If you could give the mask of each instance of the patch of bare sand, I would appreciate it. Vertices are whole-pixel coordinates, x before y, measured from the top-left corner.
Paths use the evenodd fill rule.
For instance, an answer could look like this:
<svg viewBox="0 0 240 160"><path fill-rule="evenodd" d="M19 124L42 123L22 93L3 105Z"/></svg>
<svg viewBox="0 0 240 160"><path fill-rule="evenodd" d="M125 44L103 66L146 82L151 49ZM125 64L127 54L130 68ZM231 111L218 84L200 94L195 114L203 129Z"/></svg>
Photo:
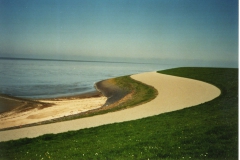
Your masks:
<svg viewBox="0 0 240 160"><path fill-rule="evenodd" d="M166 75L153 72L149 72L130 76L134 79L140 81L144 83L152 86L158 90L158 96L150 102L128 109L96 116L90 117L69 121L37 126L6 131L0 131L0 141L5 141L13 139L17 139L27 137L36 137L44 134L53 133L58 133L65 132L71 130L78 130L80 129L94 127L102 125L120 122L134 120L146 117L157 115L163 113L177 110L197 105L211 100L219 96L221 92L218 88L210 84L203 82L195 80L173 76Z"/></svg>
<svg viewBox="0 0 240 160"><path fill-rule="evenodd" d="M54 104L50 107L42 108L40 106L36 108L30 109L24 112L19 112L15 110L1 114L0 115L0 129L5 128L14 127L18 127L22 125L36 123L44 121L62 117L76 114L84 112L102 107L105 102L106 102L107 98L102 96L103 97L97 97L78 99L48 100L40 100L40 102L46 103L50 103Z"/></svg>

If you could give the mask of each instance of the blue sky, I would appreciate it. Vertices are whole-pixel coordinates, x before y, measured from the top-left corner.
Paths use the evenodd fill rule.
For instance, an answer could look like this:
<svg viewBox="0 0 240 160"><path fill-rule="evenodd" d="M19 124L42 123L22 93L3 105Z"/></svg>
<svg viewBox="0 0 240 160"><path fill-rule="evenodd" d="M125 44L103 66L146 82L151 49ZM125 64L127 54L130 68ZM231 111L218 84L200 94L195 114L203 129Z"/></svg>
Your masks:
<svg viewBox="0 0 240 160"><path fill-rule="evenodd" d="M52 58L57 59L76 59L134 61L145 62L161 62L172 63L183 62L211 63L216 62L237 65L238 57L238 0L132 0L30 0L0 0L0 57Z"/></svg>

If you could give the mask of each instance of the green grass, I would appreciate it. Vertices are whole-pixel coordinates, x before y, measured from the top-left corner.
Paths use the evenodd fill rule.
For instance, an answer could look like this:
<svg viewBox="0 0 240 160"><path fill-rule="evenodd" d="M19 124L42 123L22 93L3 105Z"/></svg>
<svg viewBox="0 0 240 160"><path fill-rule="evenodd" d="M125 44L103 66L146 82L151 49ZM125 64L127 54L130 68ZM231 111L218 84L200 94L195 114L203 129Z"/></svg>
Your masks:
<svg viewBox="0 0 240 160"><path fill-rule="evenodd" d="M116 110L123 109L132 107L140 104L145 103L155 98L157 95L158 94L156 89L152 87L135 80L131 79L130 76L122 76L124 77L119 77L114 79L115 82L117 86L118 86L122 89L130 93L130 92L134 93L132 94L132 98L123 103L113 109Z"/></svg>
<svg viewBox="0 0 240 160"><path fill-rule="evenodd" d="M212 83L219 87L222 91L221 96L210 102L182 110L164 114L139 120L102 126L94 128L68 132L55 135L51 134L31 139L23 139L15 141L4 142L0 143L0 159L79 159L184 159L238 159L238 69L194 68L181 68L163 71L163 73L198 79Z"/></svg>

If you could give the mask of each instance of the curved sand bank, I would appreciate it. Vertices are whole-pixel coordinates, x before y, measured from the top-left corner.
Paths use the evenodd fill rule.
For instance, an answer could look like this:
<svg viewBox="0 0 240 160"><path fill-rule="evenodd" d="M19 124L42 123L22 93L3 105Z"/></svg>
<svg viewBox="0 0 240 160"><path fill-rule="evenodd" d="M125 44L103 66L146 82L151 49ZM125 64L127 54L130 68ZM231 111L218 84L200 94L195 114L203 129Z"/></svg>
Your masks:
<svg viewBox="0 0 240 160"><path fill-rule="evenodd" d="M155 115L161 114L161 113L173 111L192 106L212 100L220 95L220 90L214 86L210 84L195 80L183 78L161 74L154 72L149 72L131 76L132 78L152 86L158 90L158 96L153 100L147 103L128 109L119 111L96 116L90 117L69 121L50 124L25 128L18 129L5 131L0 131L0 141L5 141L9 140L22 138L27 137L36 137L44 134L53 133L58 133L65 132L71 130L76 130L114 123L138 119Z"/></svg>

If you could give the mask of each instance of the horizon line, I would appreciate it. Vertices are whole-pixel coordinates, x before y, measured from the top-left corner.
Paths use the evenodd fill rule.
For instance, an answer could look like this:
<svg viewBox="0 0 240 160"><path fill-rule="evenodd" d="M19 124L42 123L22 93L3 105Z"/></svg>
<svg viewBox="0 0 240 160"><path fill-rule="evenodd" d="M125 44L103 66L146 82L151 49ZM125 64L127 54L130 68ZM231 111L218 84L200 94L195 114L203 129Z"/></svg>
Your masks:
<svg viewBox="0 0 240 160"><path fill-rule="evenodd" d="M43 61L59 61L74 62L95 62L99 63L97 62L110 63L125 63L140 64L155 64L157 63L143 62L132 62L116 61L104 61L98 60L100 61L94 60L80 60L64 59L56 59L40 58L29 58L13 57L0 57L0 59L5 60L31 60L35 61L33 60L38 61L36 60Z"/></svg>

